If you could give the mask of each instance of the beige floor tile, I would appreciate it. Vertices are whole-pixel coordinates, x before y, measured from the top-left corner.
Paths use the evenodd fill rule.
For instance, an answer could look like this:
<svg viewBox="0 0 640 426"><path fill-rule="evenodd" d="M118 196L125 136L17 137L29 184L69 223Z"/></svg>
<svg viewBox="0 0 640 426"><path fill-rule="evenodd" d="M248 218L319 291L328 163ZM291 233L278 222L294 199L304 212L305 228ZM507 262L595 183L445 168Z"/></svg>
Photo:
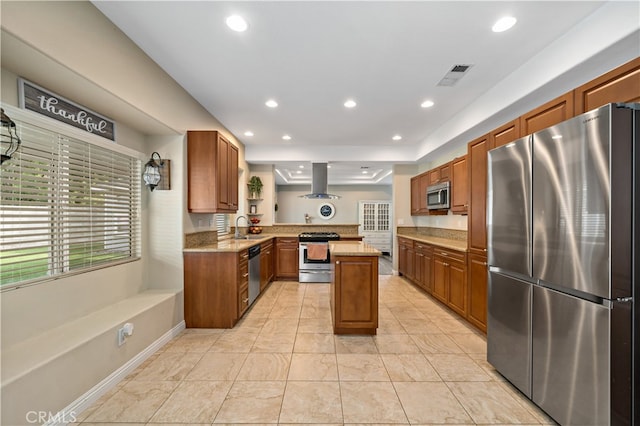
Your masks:
<svg viewBox="0 0 640 426"><path fill-rule="evenodd" d="M500 384L495 382L479 383L480 382L472 383L446 383L451 390L465 408L475 422L483 424L489 423L493 424L498 423L502 424L507 423L519 424L526 423L537 423L537 419L533 415L506 392Z"/></svg>
<svg viewBox="0 0 640 426"><path fill-rule="evenodd" d="M231 353L219 353L207 352L186 377L185 380L209 380L226 381L235 379L243 364L246 358L247 354Z"/></svg>
<svg viewBox="0 0 640 426"><path fill-rule="evenodd" d="M474 361L495 381L506 381L506 379L485 359L474 358Z"/></svg>
<svg viewBox="0 0 640 426"><path fill-rule="evenodd" d="M298 333L295 340L294 351L296 353L335 353L334 334L306 333Z"/></svg>
<svg viewBox="0 0 640 426"><path fill-rule="evenodd" d="M317 318L331 320L331 312L329 306L313 306L303 305L300 315L300 318Z"/></svg>
<svg viewBox="0 0 640 426"><path fill-rule="evenodd" d="M405 319L417 319L426 320L425 315L418 309L411 306L407 304L402 304L405 306L400 306L396 308L391 308L391 310L394 315L398 320Z"/></svg>
<svg viewBox="0 0 640 426"><path fill-rule="evenodd" d="M183 334L172 342L172 344L166 347L165 352L207 352L215 342L222 335L218 333L213 334L207 333L186 333L188 334Z"/></svg>
<svg viewBox="0 0 640 426"><path fill-rule="evenodd" d="M130 381L124 385L110 398L86 419L90 422L147 422L169 396L178 385L178 382L160 381L162 382L146 382Z"/></svg>
<svg viewBox="0 0 640 426"><path fill-rule="evenodd" d="M281 353L249 353L236 379L237 380L260 381L271 381L286 380L288 374L291 358L291 354Z"/></svg>
<svg viewBox="0 0 640 426"><path fill-rule="evenodd" d="M262 335L269 334L295 334L298 330L298 320L289 319L273 318L268 318L265 322L262 328L261 333Z"/></svg>
<svg viewBox="0 0 640 426"><path fill-rule="evenodd" d="M332 322L330 318L305 318L301 317L299 321L298 328L298 333L326 333L333 334L333 329Z"/></svg>
<svg viewBox="0 0 640 426"><path fill-rule="evenodd" d="M373 338L379 353L421 353L421 351L408 334L388 334L386 335L378 335Z"/></svg>
<svg viewBox="0 0 640 426"><path fill-rule="evenodd" d="M251 348L251 352L273 353L271 352L292 353L296 335L294 334L263 334L261 333L254 343L253 347Z"/></svg>
<svg viewBox="0 0 640 426"><path fill-rule="evenodd" d="M259 334L252 332L251 333L235 330L237 331L229 331L224 333L209 350L209 352L238 353L248 353L251 349Z"/></svg>
<svg viewBox="0 0 640 426"><path fill-rule="evenodd" d="M406 334L406 331L399 321L393 318L392 319L384 318L379 318L379 322L377 332L378 335L389 334Z"/></svg>
<svg viewBox="0 0 640 426"><path fill-rule="evenodd" d="M394 389L390 382L340 382L344 422L347 423L407 423L408 421L402 406Z"/></svg>
<svg viewBox="0 0 640 426"><path fill-rule="evenodd" d="M406 319L403 318L398 320L402 326L408 334L422 334L439 333L443 332L431 321L423 318L419 319L410 318Z"/></svg>
<svg viewBox="0 0 640 426"><path fill-rule="evenodd" d="M338 381L337 361L335 354L316 354L294 353L292 357L289 371L288 380L303 381Z"/></svg>
<svg viewBox="0 0 640 426"><path fill-rule="evenodd" d="M269 314L269 318L284 318L297 319L300 317L301 307L300 305L292 305L294 306L289 305L284 307L279 307L276 305Z"/></svg>
<svg viewBox="0 0 640 426"><path fill-rule="evenodd" d="M224 400L233 382L231 381L186 381L181 383L153 416L150 421L160 423L176 422L193 423L206 423L210 424L214 419Z"/></svg>
<svg viewBox="0 0 640 426"><path fill-rule="evenodd" d="M261 382L239 381L234 383L220 409L213 423L264 423L268 424L277 423L280 413L285 386L286 381L269 381Z"/></svg>
<svg viewBox="0 0 640 426"><path fill-rule="evenodd" d="M342 423L342 416L340 386L338 382L318 382L310 381L298 382L292 381L287 383L283 400L279 421L281 423Z"/></svg>
<svg viewBox="0 0 640 426"><path fill-rule="evenodd" d="M337 354L338 373L340 381L389 381L390 379L380 355L376 354Z"/></svg>
<svg viewBox="0 0 640 426"><path fill-rule="evenodd" d="M456 318L450 319L445 318L434 321L439 328L445 333L477 333L476 329L472 326L461 319Z"/></svg>
<svg viewBox="0 0 640 426"><path fill-rule="evenodd" d="M458 381L463 382L486 381L492 380L477 363L467 355L449 354L428 354L425 355L442 379L446 382L451 382Z"/></svg>
<svg viewBox="0 0 640 426"><path fill-rule="evenodd" d="M198 353L164 352L133 378L133 380L140 381L178 381L183 380L186 376L205 354Z"/></svg>
<svg viewBox="0 0 640 426"><path fill-rule="evenodd" d="M453 394L444 383L424 382L415 383L403 382L397 382L394 386L407 416L411 424L426 424L459 423L459 424L472 423L472 420Z"/></svg>
<svg viewBox="0 0 640 426"><path fill-rule="evenodd" d="M423 354L444 354L448 353L453 354L460 354L464 351L450 338L445 334L440 333L436 334L428 334L412 335L410 336Z"/></svg>
<svg viewBox="0 0 640 426"><path fill-rule="evenodd" d="M346 335L334 335L334 340L336 349L336 353L349 353L372 354L377 354L378 350L372 336Z"/></svg>
<svg viewBox="0 0 640 426"><path fill-rule="evenodd" d="M393 381L441 381L440 377L435 370L427 360L425 356L421 354L382 354L381 356L390 378Z"/></svg>
<svg viewBox="0 0 640 426"><path fill-rule="evenodd" d="M528 398L509 382L505 380L498 382L502 388L532 414L538 421L538 423L545 425L556 425L557 423L550 417L540 408L536 405Z"/></svg>
<svg viewBox="0 0 640 426"><path fill-rule="evenodd" d="M449 336L465 353L482 354L486 355L486 350L487 346L486 339L477 334L467 333L450 333Z"/></svg>

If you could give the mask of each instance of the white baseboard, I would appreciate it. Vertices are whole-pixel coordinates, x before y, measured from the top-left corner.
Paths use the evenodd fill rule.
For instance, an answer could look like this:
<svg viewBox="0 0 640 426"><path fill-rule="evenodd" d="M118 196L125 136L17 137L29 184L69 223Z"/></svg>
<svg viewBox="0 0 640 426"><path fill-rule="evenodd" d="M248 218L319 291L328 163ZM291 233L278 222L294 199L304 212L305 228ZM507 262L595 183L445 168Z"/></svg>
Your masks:
<svg viewBox="0 0 640 426"><path fill-rule="evenodd" d="M67 426L67 421L59 421L55 419L73 419L80 413L85 410L98 400L103 395L110 390L159 349L175 337L179 335L186 327L185 321L183 320L130 360L69 405L54 416L52 420L43 424L46 426Z"/></svg>

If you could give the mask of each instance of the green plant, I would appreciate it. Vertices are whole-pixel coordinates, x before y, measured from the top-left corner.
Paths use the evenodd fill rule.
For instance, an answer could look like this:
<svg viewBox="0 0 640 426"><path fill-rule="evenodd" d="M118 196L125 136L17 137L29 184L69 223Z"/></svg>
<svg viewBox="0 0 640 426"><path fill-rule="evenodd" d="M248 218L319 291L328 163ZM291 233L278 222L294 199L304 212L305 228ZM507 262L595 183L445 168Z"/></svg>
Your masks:
<svg viewBox="0 0 640 426"><path fill-rule="evenodd" d="M263 186L263 184L259 176L252 176L249 180L248 186L249 192L250 194L254 194L255 197L259 197L261 193Z"/></svg>

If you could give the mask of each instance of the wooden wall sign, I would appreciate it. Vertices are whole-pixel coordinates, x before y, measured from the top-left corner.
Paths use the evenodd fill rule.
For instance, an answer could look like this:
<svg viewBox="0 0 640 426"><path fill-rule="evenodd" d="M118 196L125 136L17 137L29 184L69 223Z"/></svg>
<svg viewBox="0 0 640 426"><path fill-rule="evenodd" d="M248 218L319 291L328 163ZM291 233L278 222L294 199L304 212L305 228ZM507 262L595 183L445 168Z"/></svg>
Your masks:
<svg viewBox="0 0 640 426"><path fill-rule="evenodd" d="M115 141L115 123L111 120L60 96L52 93L43 88L21 78L18 79L19 89L19 103L21 108L33 111L78 128L103 137L110 140Z"/></svg>

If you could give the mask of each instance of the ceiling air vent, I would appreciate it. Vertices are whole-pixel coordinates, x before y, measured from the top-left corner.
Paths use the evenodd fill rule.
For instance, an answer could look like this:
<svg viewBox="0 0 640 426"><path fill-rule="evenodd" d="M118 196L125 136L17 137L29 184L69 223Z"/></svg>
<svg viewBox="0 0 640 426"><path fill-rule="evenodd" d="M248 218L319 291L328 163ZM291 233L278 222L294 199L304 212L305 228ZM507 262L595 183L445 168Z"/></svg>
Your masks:
<svg viewBox="0 0 640 426"><path fill-rule="evenodd" d="M440 86L446 86L450 87L455 85L468 71L473 65L469 64L458 64L453 66L450 70L440 81L437 85Z"/></svg>

